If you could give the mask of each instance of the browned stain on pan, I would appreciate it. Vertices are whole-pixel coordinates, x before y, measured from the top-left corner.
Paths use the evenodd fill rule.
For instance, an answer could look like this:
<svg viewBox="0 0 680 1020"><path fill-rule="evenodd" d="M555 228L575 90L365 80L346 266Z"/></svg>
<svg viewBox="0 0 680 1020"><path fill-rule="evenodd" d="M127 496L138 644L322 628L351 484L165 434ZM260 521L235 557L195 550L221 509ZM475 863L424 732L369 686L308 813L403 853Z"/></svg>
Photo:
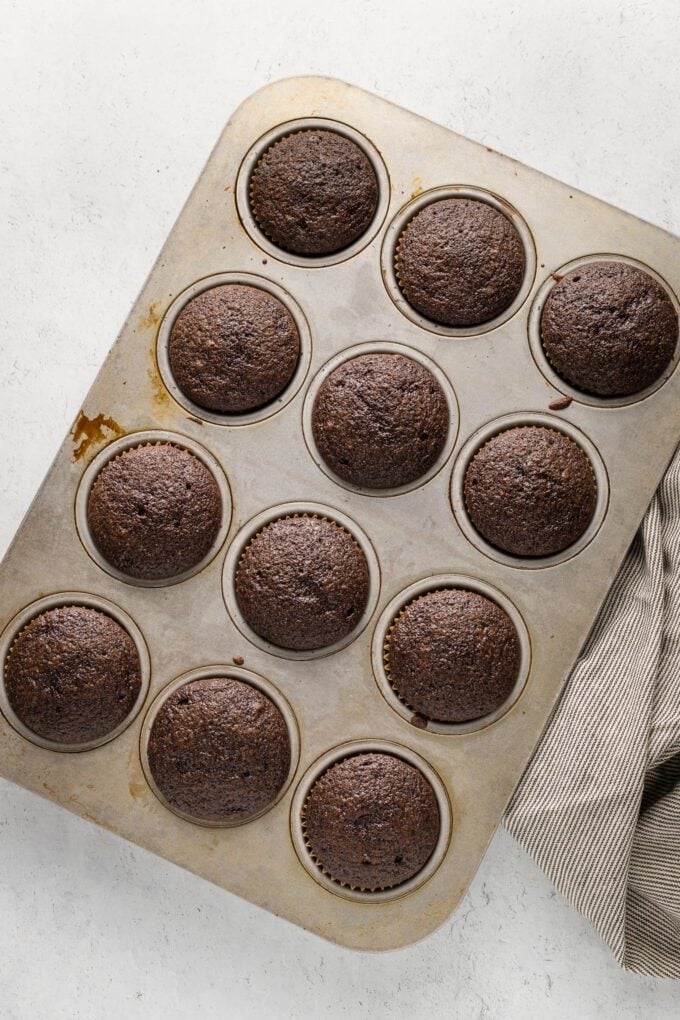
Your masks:
<svg viewBox="0 0 680 1020"><path fill-rule="evenodd" d="M102 413L90 418L81 410L75 422L71 432L74 448L72 458L75 462L82 459L92 447L123 435L125 431L114 419Z"/></svg>
<svg viewBox="0 0 680 1020"><path fill-rule="evenodd" d="M140 329L153 329L159 322L161 318L160 307L160 301L150 302L148 314L140 316L138 322Z"/></svg>
<svg viewBox="0 0 680 1020"><path fill-rule="evenodd" d="M171 402L171 397L164 385L156 368L154 360L153 367L147 368L147 373L151 386L151 398L156 411L166 409Z"/></svg>

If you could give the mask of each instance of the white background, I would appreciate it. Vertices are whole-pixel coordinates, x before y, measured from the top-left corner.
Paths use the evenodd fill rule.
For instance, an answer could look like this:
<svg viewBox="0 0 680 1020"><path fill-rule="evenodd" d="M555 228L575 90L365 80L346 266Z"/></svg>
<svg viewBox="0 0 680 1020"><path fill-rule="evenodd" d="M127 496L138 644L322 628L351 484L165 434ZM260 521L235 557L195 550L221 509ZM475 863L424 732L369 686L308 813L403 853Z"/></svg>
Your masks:
<svg viewBox="0 0 680 1020"><path fill-rule="evenodd" d="M187 0L92 2L85 0L0 0L0 223L0 547L7 546L228 115L244 97L270 80L299 73L324 73L352 81L680 234L680 5L674 0L440 1L436 2L284 0ZM680 987L622 973L596 938L503 831L498 834L467 898L452 921L418 947L385 955L359 955L333 947L14 787L0 784L0 1014L3 1018L308 1017L603 1018L667 1018L680 1013Z"/></svg>

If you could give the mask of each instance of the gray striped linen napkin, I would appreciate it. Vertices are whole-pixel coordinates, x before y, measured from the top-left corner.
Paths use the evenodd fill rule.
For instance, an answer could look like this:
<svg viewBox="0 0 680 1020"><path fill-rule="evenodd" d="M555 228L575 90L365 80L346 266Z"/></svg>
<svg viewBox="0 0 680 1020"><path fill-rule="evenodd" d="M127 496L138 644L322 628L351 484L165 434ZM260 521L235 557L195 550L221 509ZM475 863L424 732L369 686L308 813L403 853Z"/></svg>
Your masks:
<svg viewBox="0 0 680 1020"><path fill-rule="evenodd" d="M680 447L650 506L540 742L503 819L508 830L533 857L565 898L591 922L624 968L646 974L680 978Z"/></svg>

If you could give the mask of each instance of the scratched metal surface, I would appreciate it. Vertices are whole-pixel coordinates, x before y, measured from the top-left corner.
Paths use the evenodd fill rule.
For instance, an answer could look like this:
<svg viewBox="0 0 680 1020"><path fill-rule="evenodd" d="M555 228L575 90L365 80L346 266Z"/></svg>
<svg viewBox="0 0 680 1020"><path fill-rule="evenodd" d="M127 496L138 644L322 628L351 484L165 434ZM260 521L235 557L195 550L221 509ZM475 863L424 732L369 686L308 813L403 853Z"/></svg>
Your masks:
<svg viewBox="0 0 680 1020"><path fill-rule="evenodd" d="M435 929L454 910L476 868L677 441L680 418L680 375L675 371L655 393L625 407L602 407L577 400L558 413L547 407L562 392L537 367L527 338L532 301L554 271L583 256L606 252L637 260L659 273L676 294L680 288L680 240L639 220L360 90L323 78L298 78L272 84L246 101L228 123L60 451L4 560L0 577L2 626L34 600L66 590L108 599L135 620L149 648L152 675L146 703L131 725L111 743L83 753L67 754L37 747L0 718L0 774L266 908L343 946L383 950L415 941ZM184 672L230 661L236 655L285 695L300 731L300 757L291 784L273 809L248 825L224 830L197 826L170 813L150 790L141 765L140 738L147 709L160 690ZM290 835L290 808L301 779L319 756L348 741L398 744L420 756L438 774L452 807L451 837L443 861L427 882L403 897L380 903L346 899L323 888L300 864ZM498 589L515 605L528 630L532 654L526 685L513 706L490 727L444 735L415 728L383 698L372 669L372 640L384 608L406 587L441 574L465 575ZM298 660L273 654L245 638L227 613L222 592L222 571L231 542L247 521L274 506L294 502L318 503L349 518L372 543L380 568L375 610L357 640L329 656ZM220 462L228 480L234 506L228 535L213 559L201 572L177 585L147 588L109 576L87 553L76 528L75 499L85 469L110 441L144 430L164 430L198 443ZM434 362L450 381L461 414L455 446L440 471L423 486L381 499L344 489L318 468L304 440L304 396L322 366L345 348L368 342L403 344ZM493 559L465 536L452 511L451 481L459 453L476 431L498 417L546 415L584 434L602 460L608 481L608 501L601 526L584 550L561 563L533 568ZM177 296L203 278L224 273L255 274L291 295L310 328L310 367L294 398L276 414L247 426L230 427L199 420L175 401L161 379L155 352L164 314ZM536 254L536 271L523 304L507 322L479 336L447 337L422 327L398 310L383 280L381 250L390 225L405 205L431 189L452 186L487 189L518 210L529 229ZM282 123L309 117L329 118L362 133L379 152L390 180L383 218L373 239L350 258L326 268L299 266L275 257L252 240L237 215L235 188L241 161L256 141Z"/></svg>

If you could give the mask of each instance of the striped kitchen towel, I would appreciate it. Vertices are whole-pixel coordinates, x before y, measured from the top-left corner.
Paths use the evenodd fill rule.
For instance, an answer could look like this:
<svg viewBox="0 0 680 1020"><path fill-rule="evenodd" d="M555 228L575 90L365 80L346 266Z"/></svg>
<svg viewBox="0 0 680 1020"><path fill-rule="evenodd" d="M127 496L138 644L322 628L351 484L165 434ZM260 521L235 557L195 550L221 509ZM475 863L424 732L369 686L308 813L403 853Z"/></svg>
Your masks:
<svg viewBox="0 0 680 1020"><path fill-rule="evenodd" d="M680 978L680 449L654 498L544 734L508 807L504 825L545 871L560 892L591 922L625 968L647 974Z"/></svg>

